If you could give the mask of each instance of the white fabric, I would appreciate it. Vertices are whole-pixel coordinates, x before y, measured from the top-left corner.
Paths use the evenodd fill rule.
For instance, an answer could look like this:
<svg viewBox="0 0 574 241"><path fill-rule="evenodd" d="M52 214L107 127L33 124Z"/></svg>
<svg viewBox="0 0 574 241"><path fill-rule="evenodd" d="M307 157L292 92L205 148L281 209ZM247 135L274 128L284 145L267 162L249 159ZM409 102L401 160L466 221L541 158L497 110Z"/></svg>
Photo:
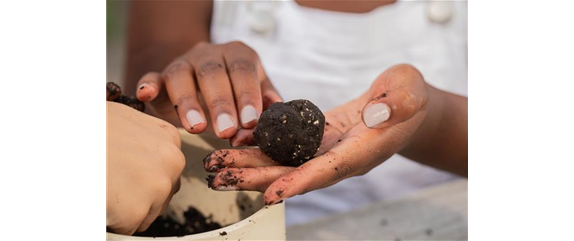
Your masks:
<svg viewBox="0 0 574 241"><path fill-rule="evenodd" d="M453 2L451 7L452 15L447 22L432 21L433 16L429 9L432 2L399 2L378 8L366 14L343 13L302 7L293 1L277 2L239 2L215 1L211 32L212 42L223 43L235 40L243 41L257 52L269 77L285 100L304 98L312 101L325 111L351 100L367 90L374 79L387 68L398 63L410 63L422 72L427 82L440 89L467 96L467 2ZM452 175L417 163L396 155L363 176L351 178L330 187L293 198L287 201L287 225L294 224L333 213L346 211L385 198L396 196L419 188L453 179Z"/></svg>

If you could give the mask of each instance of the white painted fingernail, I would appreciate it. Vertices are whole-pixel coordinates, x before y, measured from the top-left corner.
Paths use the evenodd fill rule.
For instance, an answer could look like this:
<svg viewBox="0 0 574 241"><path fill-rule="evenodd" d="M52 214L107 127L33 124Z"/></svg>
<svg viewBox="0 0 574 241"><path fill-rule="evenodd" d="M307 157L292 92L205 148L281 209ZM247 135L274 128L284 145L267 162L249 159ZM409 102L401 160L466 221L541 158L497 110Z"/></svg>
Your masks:
<svg viewBox="0 0 574 241"><path fill-rule="evenodd" d="M232 117L228 114L220 114L217 118L217 124L218 130L220 133L227 129L235 126L235 124L232 119Z"/></svg>
<svg viewBox="0 0 574 241"><path fill-rule="evenodd" d="M138 90L141 90L146 87L150 85L146 83L144 83L142 84L138 87Z"/></svg>
<svg viewBox="0 0 574 241"><path fill-rule="evenodd" d="M220 186L215 188L217 189L215 190L222 191L230 191L239 190L239 188L235 186Z"/></svg>
<svg viewBox="0 0 574 241"><path fill-rule="evenodd" d="M253 106L249 105L246 105L241 112L241 120L243 124L246 124L254 120L258 119L257 115L257 111Z"/></svg>
<svg viewBox="0 0 574 241"><path fill-rule="evenodd" d="M201 115L197 110L189 110L186 115L187 120L191 127L192 127L198 124L205 123L205 121Z"/></svg>
<svg viewBox="0 0 574 241"><path fill-rule="evenodd" d="M372 105L365 110L364 113L364 117L365 125L370 128L371 128L384 122L388 120L390 116L390 109L386 104L382 103L379 103Z"/></svg>

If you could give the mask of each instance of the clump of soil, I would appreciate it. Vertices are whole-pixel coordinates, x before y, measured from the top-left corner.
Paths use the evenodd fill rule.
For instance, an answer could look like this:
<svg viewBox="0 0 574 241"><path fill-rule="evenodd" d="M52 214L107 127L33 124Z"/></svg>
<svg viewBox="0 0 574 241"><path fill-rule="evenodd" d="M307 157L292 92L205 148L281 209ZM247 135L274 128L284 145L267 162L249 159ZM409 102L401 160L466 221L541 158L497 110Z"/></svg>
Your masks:
<svg viewBox="0 0 574 241"><path fill-rule="evenodd" d="M272 159L286 166L298 166L313 158L317 151L321 143L324 131L325 122L325 118L320 109L311 102L307 100L295 100L283 103L273 103L267 110L263 112L258 122L254 135L254 140L262 151Z"/></svg>
<svg viewBox="0 0 574 241"><path fill-rule="evenodd" d="M142 112L146 111L145 110L145 104L137 99L136 97L132 96L128 96L122 95L122 92L120 86L112 82L108 82L106 85L106 93L107 91L106 100L109 101L113 101L115 102L124 104Z"/></svg>
<svg viewBox="0 0 574 241"><path fill-rule="evenodd" d="M205 217L203 214L193 207L191 207L183 214L186 220L184 224L179 223L171 218L162 216L158 217L150 226L146 231L134 234L134 236L149 237L164 237L183 236L215 230L222 227L220 224L212 220L212 216Z"/></svg>

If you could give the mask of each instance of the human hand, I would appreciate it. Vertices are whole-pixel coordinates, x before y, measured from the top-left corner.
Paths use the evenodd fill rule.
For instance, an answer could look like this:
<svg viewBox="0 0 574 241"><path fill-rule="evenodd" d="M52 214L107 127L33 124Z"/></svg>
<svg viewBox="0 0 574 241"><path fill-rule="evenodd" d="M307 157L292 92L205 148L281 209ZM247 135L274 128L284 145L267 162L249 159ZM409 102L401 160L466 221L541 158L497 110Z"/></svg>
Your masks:
<svg viewBox="0 0 574 241"><path fill-rule="evenodd" d="M153 115L168 121L175 125L181 124L188 132L196 134L204 132L208 126L206 111L208 111L215 134L218 138L228 139L234 137L242 129L231 143L241 143L243 138L247 138L257 124L258 117L264 109L273 103L281 100L279 95L267 77L256 53L246 45L240 42L234 42L218 45L203 42L196 45L183 55L172 62L161 74L153 72L147 74L141 78L138 84L137 98L141 101L148 103L148 108ZM207 108L202 107L203 102Z"/></svg>
<svg viewBox="0 0 574 241"><path fill-rule="evenodd" d="M122 234L130 235L137 231L145 231L154 220L165 211L171 198L179 189L181 173L185 166L185 158L180 149L181 145L180 134L174 126L162 120L150 116L118 103L107 102L107 215L106 226L114 232Z"/></svg>
<svg viewBox="0 0 574 241"><path fill-rule="evenodd" d="M217 150L204 159L204 168L208 171L217 173L210 181L210 187L217 190L252 190L264 192L265 204L274 204L290 197L332 185L347 178L364 174L390 157L409 144L413 136L427 116L429 97L426 84L420 72L410 65L396 65L379 75L368 91L358 98L334 109L325 114L326 122L323 140L316 157L298 167L279 166L257 148Z"/></svg>

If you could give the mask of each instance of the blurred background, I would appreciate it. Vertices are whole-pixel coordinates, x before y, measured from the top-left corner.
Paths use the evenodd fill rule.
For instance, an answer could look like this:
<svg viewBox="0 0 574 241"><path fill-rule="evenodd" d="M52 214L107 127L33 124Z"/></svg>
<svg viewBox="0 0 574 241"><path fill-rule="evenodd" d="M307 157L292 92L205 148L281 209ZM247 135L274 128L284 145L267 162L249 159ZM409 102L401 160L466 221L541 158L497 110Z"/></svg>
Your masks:
<svg viewBox="0 0 574 241"><path fill-rule="evenodd" d="M107 78L106 82L112 81L123 87L124 78L123 71L124 69L126 49L124 48L126 43L125 38L126 18L128 3L128 1L107 1L106 22L107 27L106 29L107 33L106 37L107 51L107 57L106 68Z"/></svg>

